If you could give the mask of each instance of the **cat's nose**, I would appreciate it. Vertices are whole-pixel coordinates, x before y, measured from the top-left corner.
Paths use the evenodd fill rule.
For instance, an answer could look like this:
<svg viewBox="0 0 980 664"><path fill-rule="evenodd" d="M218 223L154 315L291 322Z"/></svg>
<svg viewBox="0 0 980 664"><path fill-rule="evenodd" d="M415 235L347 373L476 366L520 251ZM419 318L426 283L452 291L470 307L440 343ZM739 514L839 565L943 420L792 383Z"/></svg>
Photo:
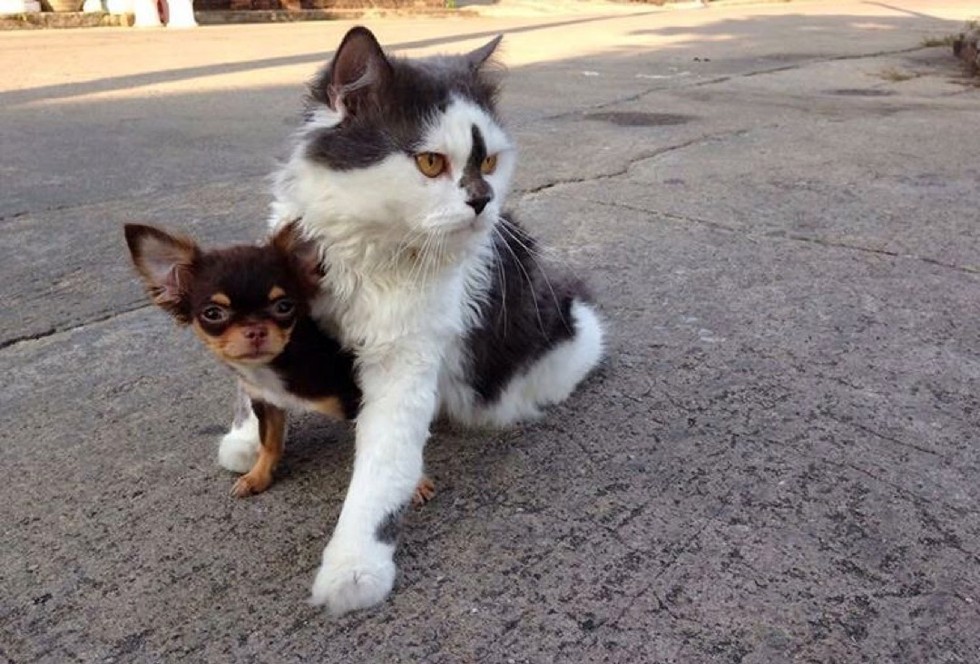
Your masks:
<svg viewBox="0 0 980 664"><path fill-rule="evenodd" d="M481 196L468 200L467 199L467 204L474 209L475 213L478 215L482 212L491 199L491 196Z"/></svg>

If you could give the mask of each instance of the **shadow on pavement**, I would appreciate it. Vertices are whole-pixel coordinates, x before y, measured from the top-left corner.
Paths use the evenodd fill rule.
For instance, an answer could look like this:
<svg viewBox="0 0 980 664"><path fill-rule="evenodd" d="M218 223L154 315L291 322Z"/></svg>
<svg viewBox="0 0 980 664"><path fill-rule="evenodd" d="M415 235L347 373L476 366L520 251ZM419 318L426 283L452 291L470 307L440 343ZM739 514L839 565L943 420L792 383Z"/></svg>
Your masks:
<svg viewBox="0 0 980 664"><path fill-rule="evenodd" d="M352 453L347 427L297 417L281 474L270 492L244 501L227 496L233 479L214 466L215 437L230 416L231 379L157 310L135 308L143 297L125 259L119 227L132 219L186 229L212 242L243 240L261 233L268 199L265 178L300 114L300 84L139 99L70 101L75 95L226 72L246 65L215 65L9 93L2 137L9 180L0 295L4 336L39 337L0 350L6 479L0 489L5 510L0 656L17 661L117 660L404 661L934 661L937 653L967 662L980 645L976 631L980 568L977 354L980 338L963 313L975 309L977 237L967 210L975 209L977 168L948 158L970 150L950 128L970 112L953 92L931 93L956 69L935 51L915 51L923 33L957 27L918 20L823 16L734 21L673 33L679 41L656 49L627 48L511 70L504 104L524 154L513 203L559 259L589 275L610 322L610 357L599 375L540 421L505 432L471 432L437 424L426 458L440 494L425 510L409 514L398 559L400 574L395 595L377 610L333 621L302 603L346 488ZM876 31L908 34L886 50L920 78L896 82L844 65ZM326 52L247 64L250 68L323 61ZM781 47L787 31L809 41L798 50ZM893 91L881 98L837 93L864 89ZM460 35L397 48L462 40Z"/></svg>

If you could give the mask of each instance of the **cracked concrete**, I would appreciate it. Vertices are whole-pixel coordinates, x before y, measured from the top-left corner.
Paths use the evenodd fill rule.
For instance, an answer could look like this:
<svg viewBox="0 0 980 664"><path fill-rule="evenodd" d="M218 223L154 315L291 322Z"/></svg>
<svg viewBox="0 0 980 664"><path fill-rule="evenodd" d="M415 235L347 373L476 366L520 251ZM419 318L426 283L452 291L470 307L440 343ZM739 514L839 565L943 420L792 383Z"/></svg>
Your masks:
<svg viewBox="0 0 980 664"><path fill-rule="evenodd" d="M0 170L4 176L0 348L4 464L0 615L0 661L731 662L973 662L980 651L980 402L978 171L975 126L979 97L946 50L921 48L922 39L952 33L973 10L967 2L855 2L848 0L686 10L630 8L590 15L373 22L386 44L415 53L467 49L504 30L508 71L503 110L522 152L512 205L548 246L545 256L587 274L610 322L610 358L576 395L539 421L505 431L468 431L437 423L426 460L440 492L426 508L406 515L396 592L382 607L335 621L303 603L323 546L340 509L353 454L350 428L308 416L295 418L283 467L269 492L243 501L228 496L233 478L214 464L216 442L229 420L233 387L227 374L144 300L126 262L120 225L133 220L181 227L214 244L256 237L264 226L267 174L299 116L302 84L349 25L343 23L217 27L185 32L96 30L11 34L0 47L5 62L25 62L1 81Z"/></svg>

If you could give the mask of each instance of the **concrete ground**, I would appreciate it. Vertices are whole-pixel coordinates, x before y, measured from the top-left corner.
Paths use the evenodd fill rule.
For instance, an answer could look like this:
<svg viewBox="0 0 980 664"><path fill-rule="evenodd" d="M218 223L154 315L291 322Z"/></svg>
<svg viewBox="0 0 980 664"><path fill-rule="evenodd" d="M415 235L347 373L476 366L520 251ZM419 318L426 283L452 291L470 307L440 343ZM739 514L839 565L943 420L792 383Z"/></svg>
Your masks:
<svg viewBox="0 0 980 664"><path fill-rule="evenodd" d="M556 15L372 21L383 44L410 54L465 50L503 31L509 72L503 110L523 153L512 205L560 259L589 276L611 326L610 358L601 372L541 421L501 433L437 427L426 454L440 494L410 517L401 542L396 592L382 607L333 621L304 601L341 503L352 460L351 431L312 417L297 417L284 465L269 492L243 501L229 496L233 477L215 465L216 441L230 419L231 379L192 339L147 305L125 259L120 225L134 219L183 228L215 243L257 237L264 227L268 175L298 120L303 84L349 26L342 23L228 26L181 32L104 29L6 34L0 42L0 175L1 422L0 661L29 662L959 662L980 662L980 229L980 89L962 78L948 48L925 48L924 39L946 36L978 9L975 2L839 1L679 9L632 6Z"/></svg>

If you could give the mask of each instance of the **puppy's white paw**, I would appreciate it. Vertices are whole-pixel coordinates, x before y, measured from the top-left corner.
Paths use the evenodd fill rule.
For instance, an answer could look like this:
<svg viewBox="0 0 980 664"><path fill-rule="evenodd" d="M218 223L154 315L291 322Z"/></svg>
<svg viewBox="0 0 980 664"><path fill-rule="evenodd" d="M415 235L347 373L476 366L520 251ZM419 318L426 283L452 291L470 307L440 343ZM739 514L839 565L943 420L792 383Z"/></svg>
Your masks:
<svg viewBox="0 0 980 664"><path fill-rule="evenodd" d="M253 415L240 427L232 429L221 439L218 454L218 464L228 470L238 473L247 473L253 466L257 460L260 446L258 419Z"/></svg>
<svg viewBox="0 0 980 664"><path fill-rule="evenodd" d="M322 564L317 573L312 589L311 603L315 605L325 605L332 616L336 617L348 612L373 606L383 601L393 588L396 572L396 568L392 560L394 546L379 542L361 543L357 546L343 546L343 542L332 541L324 551Z"/></svg>

